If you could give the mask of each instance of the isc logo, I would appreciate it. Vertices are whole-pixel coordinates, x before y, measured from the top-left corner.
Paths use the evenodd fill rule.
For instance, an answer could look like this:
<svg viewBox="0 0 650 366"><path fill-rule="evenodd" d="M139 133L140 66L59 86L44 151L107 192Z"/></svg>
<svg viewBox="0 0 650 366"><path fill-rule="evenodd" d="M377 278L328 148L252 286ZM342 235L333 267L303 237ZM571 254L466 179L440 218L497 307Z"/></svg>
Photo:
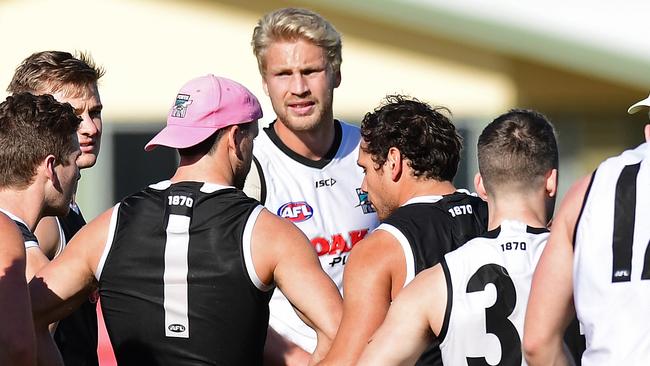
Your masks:
<svg viewBox="0 0 650 366"><path fill-rule="evenodd" d="M290 202L283 205L277 210L277 215L288 219L293 222L300 222L305 221L309 219L313 216L313 210L311 206L306 202L302 201L303 202Z"/></svg>

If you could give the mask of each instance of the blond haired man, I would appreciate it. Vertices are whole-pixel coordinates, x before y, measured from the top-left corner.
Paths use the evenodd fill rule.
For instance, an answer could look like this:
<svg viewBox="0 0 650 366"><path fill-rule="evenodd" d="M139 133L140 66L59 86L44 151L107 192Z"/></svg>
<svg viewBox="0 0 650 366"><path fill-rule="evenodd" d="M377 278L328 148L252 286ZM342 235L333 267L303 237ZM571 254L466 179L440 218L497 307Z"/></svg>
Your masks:
<svg viewBox="0 0 650 366"><path fill-rule="evenodd" d="M322 267L341 290L343 269L351 248L377 225L377 217L361 189L362 171L356 164L360 135L357 127L335 119L332 106L334 89L341 83L341 36L331 24L321 16L307 9L283 8L266 14L259 21L253 32L252 44L262 78L263 87L278 118L260 132L254 147L255 165L247 180L245 191L250 195L259 199L271 211L293 222L307 235L319 256ZM267 345L269 363L305 364L310 353L315 351L316 335L294 314L291 303L277 290L271 302L270 330Z"/></svg>

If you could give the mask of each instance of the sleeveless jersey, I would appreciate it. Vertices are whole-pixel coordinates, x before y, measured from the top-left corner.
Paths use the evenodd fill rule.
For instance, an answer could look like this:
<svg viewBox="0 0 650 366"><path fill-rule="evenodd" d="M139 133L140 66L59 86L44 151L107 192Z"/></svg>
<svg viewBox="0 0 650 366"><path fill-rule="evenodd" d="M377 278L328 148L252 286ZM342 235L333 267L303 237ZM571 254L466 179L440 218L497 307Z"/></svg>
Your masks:
<svg viewBox="0 0 650 366"><path fill-rule="evenodd" d="M377 229L388 231L398 240L403 249L406 260L406 272L404 287L414 278L416 274L439 263L445 254L459 247L469 240L485 232L488 218L487 205L483 200L463 190L451 194L442 196L422 196L411 199L392 213ZM440 352L435 341L423 354L416 364L421 365L441 365Z"/></svg>
<svg viewBox="0 0 650 366"><path fill-rule="evenodd" d="M26 249L39 246L38 241L35 235L31 231L23 220L17 216L10 212L4 209L0 208L0 212L4 213L6 215L13 220L21 232L23 238L24 244Z"/></svg>
<svg viewBox="0 0 650 366"><path fill-rule="evenodd" d="M94 293L76 310L67 317L58 322L54 335L54 339L61 354L65 365L68 366L98 366L97 348L98 336L96 306L96 294ZM65 246L72 238L86 223L77 205L73 203L68 214L57 219L61 235L59 249L56 255L60 253Z"/></svg>
<svg viewBox="0 0 650 366"><path fill-rule="evenodd" d="M446 311L442 328L438 337L444 365L471 365L475 364L506 365L527 365L521 353L524 321L533 274L549 235L547 228L532 228L519 221L504 220L498 228L470 241L457 250L446 255L441 263L446 277L448 298Z"/></svg>
<svg viewBox="0 0 650 366"><path fill-rule="evenodd" d="M359 128L335 120L335 141L324 159L315 162L298 155L283 144L274 131L273 124L263 130L256 139L254 145L255 165L260 176L261 188L261 200L270 211L291 221L307 235L319 256L321 266L341 291L343 269L351 248L378 224L376 214L367 201L367 195L360 189L363 178L363 170L356 165L360 137ZM316 334L296 315L292 306L280 291L276 290L270 303L271 312L270 325L277 332L309 352L313 352L316 345Z"/></svg>
<svg viewBox="0 0 650 366"><path fill-rule="evenodd" d="M582 359L582 365L647 365L650 361L650 327L647 323L650 299L650 148L647 142L634 149L626 151L619 156L604 161L594 173L575 229L573 283L576 312L586 339L587 346Z"/></svg>
<svg viewBox="0 0 650 366"><path fill-rule="evenodd" d="M254 224L263 206L235 188L200 182L173 183L164 181L126 198L113 209L107 242L95 275L98 280L102 310L118 365L262 365L262 354L268 323L269 288L260 281L253 267L250 244Z"/></svg>

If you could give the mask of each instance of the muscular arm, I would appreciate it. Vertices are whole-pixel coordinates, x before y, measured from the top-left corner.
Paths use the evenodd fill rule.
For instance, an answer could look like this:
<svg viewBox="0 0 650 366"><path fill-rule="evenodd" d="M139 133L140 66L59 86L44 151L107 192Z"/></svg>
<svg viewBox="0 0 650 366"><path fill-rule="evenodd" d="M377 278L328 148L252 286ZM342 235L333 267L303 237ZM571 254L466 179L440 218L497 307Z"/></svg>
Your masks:
<svg viewBox="0 0 650 366"><path fill-rule="evenodd" d="M39 271L30 282L29 288L33 306L33 314L37 340L39 365L56 365L56 359L61 360L56 347L48 332L47 325L68 315L81 304L91 291L95 289L97 282L94 275L106 241L108 224L113 210L110 209L80 230L62 253L49 264Z"/></svg>
<svg viewBox="0 0 650 366"><path fill-rule="evenodd" d="M362 355L358 365L370 365L374 366L389 365L413 365L428 345L433 339L434 333L439 335L445 314L447 298L447 291L444 273L440 264L422 272L407 286L403 290L392 304L384 322L369 342Z"/></svg>
<svg viewBox="0 0 650 366"><path fill-rule="evenodd" d="M402 288L404 283L406 270L405 259L400 246L396 239L386 231L377 230L358 243L351 252L344 273L344 308L342 321L331 349L322 365L355 365L357 360L371 336L381 324L387 313L392 299Z"/></svg>
<svg viewBox="0 0 650 366"><path fill-rule="evenodd" d="M291 223L263 209L255 224L252 237L252 253L255 269L261 281L268 283L275 282L295 308L298 315L316 332L318 342L313 357L313 361L319 360L327 351L336 332L341 316L341 298L335 285L322 269L313 248L303 233Z"/></svg>
<svg viewBox="0 0 650 366"><path fill-rule="evenodd" d="M30 312L30 303L25 276L25 255L24 242L21 234L14 222L1 213L0 216L0 267L0 325L0 365L34 365L36 349L33 325Z"/></svg>
<svg viewBox="0 0 650 366"><path fill-rule="evenodd" d="M26 249L26 268L25 272L26 280L30 281L38 271L44 267L49 263L49 259L45 255L39 247L31 247Z"/></svg>
<svg viewBox="0 0 650 366"><path fill-rule="evenodd" d="M575 313L573 301L573 286L572 282L573 254L572 241L577 220L590 179L589 176L580 180L572 186L562 203L554 222L549 240L537 266L533 279L525 321L524 332L524 350L526 359L529 365L566 365L567 361L563 352L562 343L564 331Z"/></svg>

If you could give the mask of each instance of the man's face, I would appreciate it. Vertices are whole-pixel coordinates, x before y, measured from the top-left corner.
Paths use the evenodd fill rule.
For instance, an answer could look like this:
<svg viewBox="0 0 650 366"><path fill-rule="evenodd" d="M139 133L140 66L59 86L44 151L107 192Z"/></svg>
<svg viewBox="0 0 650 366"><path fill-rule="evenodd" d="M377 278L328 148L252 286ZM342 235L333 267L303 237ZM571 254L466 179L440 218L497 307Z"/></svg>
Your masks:
<svg viewBox="0 0 650 366"><path fill-rule="evenodd" d="M66 157L66 164L58 163L54 168L56 178L53 184L55 190L47 201L48 213L55 216L63 216L67 213L74 194L77 189L77 184L80 177L79 170L80 169L76 163L82 155L76 135L73 140L74 148Z"/></svg>
<svg viewBox="0 0 650 366"><path fill-rule="evenodd" d="M324 49L308 41L300 39L296 41L281 41L271 44L265 54L265 65L263 79L263 86L266 93L270 98L279 122L284 124L290 131L310 131L324 123L333 119L332 109L333 91L340 84L340 73L334 73L328 63Z"/></svg>
<svg viewBox="0 0 650 366"><path fill-rule="evenodd" d="M377 167L377 165L372 159L372 155L365 150L366 143L362 141L359 152L357 163L364 171L364 177L361 188L364 191L368 193L368 198L377 213L379 219L383 220L389 216L397 207L391 196L387 186L388 180L390 177L390 172L384 168L388 165L387 164Z"/></svg>
<svg viewBox="0 0 650 366"><path fill-rule="evenodd" d="M238 134L241 134L239 146L241 154L240 161L235 170L234 185L236 188L243 189L245 180L251 167L253 155L253 141L258 134L258 121L254 120L246 129L239 129Z"/></svg>
<svg viewBox="0 0 650 366"><path fill-rule="evenodd" d="M78 97L72 97L64 96L62 92L52 94L56 100L63 103L68 103L74 108L77 115L83 119L77 131L77 135L81 150L81 154L76 163L80 169L92 167L96 162L100 148L102 128L102 122L101 113L103 107L101 103L99 93L96 85L91 85L81 92Z"/></svg>

